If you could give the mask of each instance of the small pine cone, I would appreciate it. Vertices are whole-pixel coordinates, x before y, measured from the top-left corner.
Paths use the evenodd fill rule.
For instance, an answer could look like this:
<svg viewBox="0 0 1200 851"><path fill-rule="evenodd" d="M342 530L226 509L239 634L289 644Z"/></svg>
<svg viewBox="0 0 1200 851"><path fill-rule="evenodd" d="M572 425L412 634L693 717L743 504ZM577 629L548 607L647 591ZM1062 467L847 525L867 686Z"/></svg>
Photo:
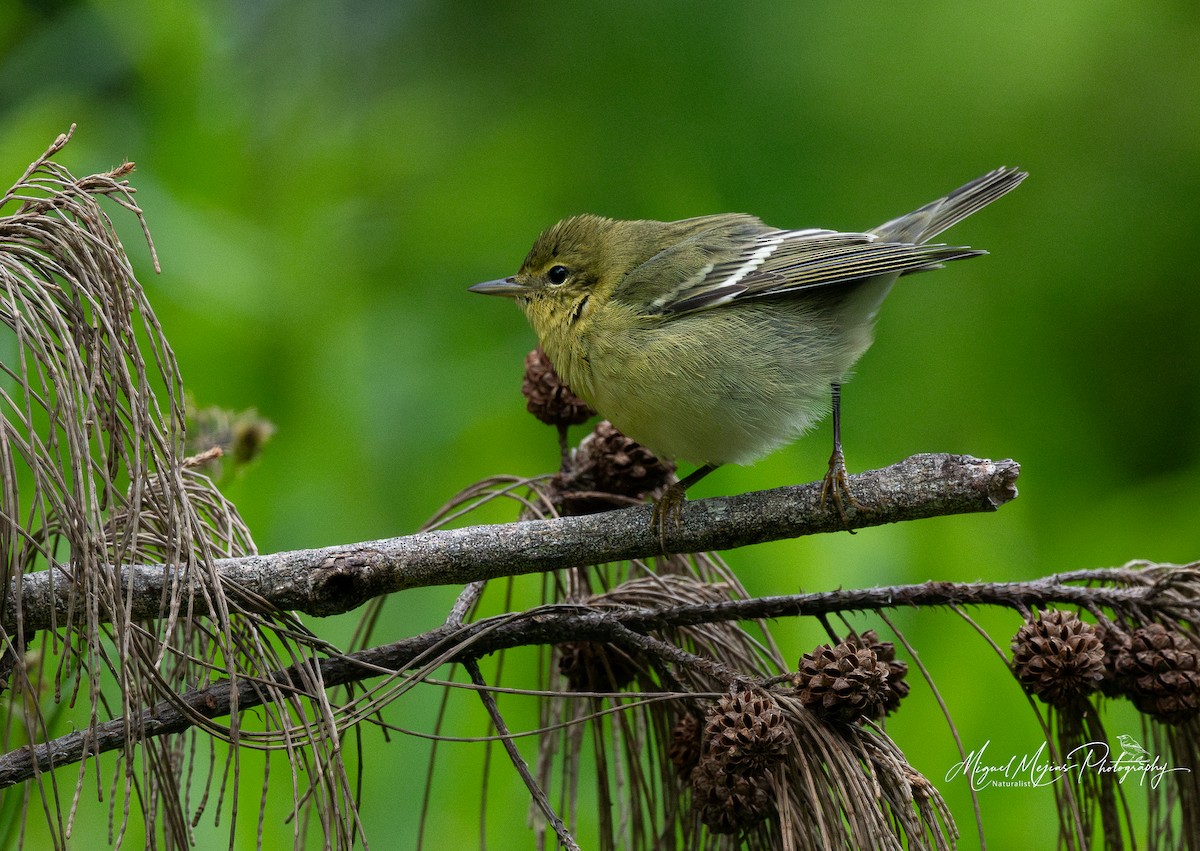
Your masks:
<svg viewBox="0 0 1200 851"><path fill-rule="evenodd" d="M637 663L623 650L613 644L585 641L563 642L557 646L559 655L558 666L560 674L566 678L569 690L577 692L616 692L633 682L638 671Z"/></svg>
<svg viewBox="0 0 1200 851"><path fill-rule="evenodd" d="M527 401L527 410L546 424L563 427L582 423L596 414L587 404L577 397L559 377L550 361L541 349L537 348L530 352L525 359L525 372L521 390Z"/></svg>
<svg viewBox="0 0 1200 851"><path fill-rule="evenodd" d="M873 649L860 647L854 641L843 641L834 646L822 645L801 658L795 681L801 704L830 721L855 722L861 718L878 719L884 714L891 692L889 685L890 672L888 663L881 661Z"/></svg>
<svg viewBox="0 0 1200 851"><path fill-rule="evenodd" d="M625 436L607 421L602 421L581 444L576 460L577 476L591 483L593 490L640 499L666 485L674 471L674 464L661 461L649 450Z"/></svg>
<svg viewBox="0 0 1200 851"><path fill-rule="evenodd" d="M887 664L888 670L887 691L884 700L884 714L889 715L898 710L901 700L910 693L910 685L907 681L908 666L906 662L896 659L894 642L880 640L875 630L868 630L860 635L853 634L847 638L847 643L853 643L862 648L868 648L874 651L879 661Z"/></svg>
<svg viewBox="0 0 1200 851"><path fill-rule="evenodd" d="M1118 682L1139 710L1167 723L1178 723L1195 717L1200 706L1200 649L1185 636L1158 623L1151 623L1132 632L1128 647L1118 654L1115 666Z"/></svg>
<svg viewBox="0 0 1200 851"><path fill-rule="evenodd" d="M671 743L668 750L668 756L681 778L688 778L700 759L701 725L697 717L690 713L684 713L671 730Z"/></svg>
<svg viewBox="0 0 1200 851"><path fill-rule="evenodd" d="M1070 611L1048 610L1022 625L1012 640L1012 670L1023 686L1046 703L1062 708L1072 705L1098 688L1104 678L1104 649L1094 627Z"/></svg>
<svg viewBox="0 0 1200 851"><path fill-rule="evenodd" d="M726 767L704 758L691 773L692 802L701 822L714 834L734 834L747 829L768 817L772 811L768 777L762 776L748 776L731 771Z"/></svg>
<svg viewBox="0 0 1200 851"><path fill-rule="evenodd" d="M759 689L733 687L730 692L722 696L706 715L704 730L704 757L726 767L729 771L746 774L760 774L782 761L787 748L793 740L793 733L775 699L767 692Z"/></svg>

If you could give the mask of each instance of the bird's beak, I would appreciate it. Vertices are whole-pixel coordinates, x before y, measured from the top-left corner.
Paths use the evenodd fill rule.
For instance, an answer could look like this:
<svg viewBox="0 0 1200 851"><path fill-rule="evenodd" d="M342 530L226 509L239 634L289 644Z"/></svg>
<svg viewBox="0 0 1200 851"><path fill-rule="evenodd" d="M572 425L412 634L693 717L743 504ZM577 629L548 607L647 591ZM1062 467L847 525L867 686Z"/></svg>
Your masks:
<svg viewBox="0 0 1200 851"><path fill-rule="evenodd" d="M469 292L508 297L514 297L528 292L528 288L517 282L513 276L505 279L498 279L477 284L468 288Z"/></svg>

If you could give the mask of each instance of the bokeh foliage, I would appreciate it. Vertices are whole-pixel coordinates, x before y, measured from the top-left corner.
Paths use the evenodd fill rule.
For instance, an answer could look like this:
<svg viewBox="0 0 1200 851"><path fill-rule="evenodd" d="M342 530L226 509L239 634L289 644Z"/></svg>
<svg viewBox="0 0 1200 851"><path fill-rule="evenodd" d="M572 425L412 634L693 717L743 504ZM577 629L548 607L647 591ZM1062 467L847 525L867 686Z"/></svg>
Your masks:
<svg viewBox="0 0 1200 851"><path fill-rule="evenodd" d="M164 270L156 280L132 227L125 237L197 404L258 409L279 428L262 461L228 488L264 552L408 533L459 487L490 474L547 472L558 460L553 434L526 414L518 391L523 357L534 339L515 309L464 293L467 284L513 272L540 228L575 211L664 219L722 211L750 211L779 226L871 227L1002 163L1032 172L1020 190L951 233L993 255L908 280L884 307L877 341L843 396L850 468L876 467L917 451L955 451L1022 462L1021 499L999 512L760 547L728 555L752 593L942 579L1014 579L1141 558L1183 562L1200 556L1200 334L1200 296L1192 248L1200 223L1200 11L1193 3L1020 2L967 7L960 3L517 3L21 0L0 5L0 167L9 183L72 120L81 126L63 161L81 175L130 159ZM1040 732L999 661L952 615L898 616L946 695L967 746L1021 754L1036 749ZM426 753L421 740L401 738L371 754L364 819L369 832L408 844L420 797L408 781ZM826 430L752 467L715 473L698 491L721 493L817 478L829 449ZM921 770L936 781L959 757L921 688L888 729ZM1053 796L1029 790L989 790L980 799L991 843L1007 848L1035 822L1052 823ZM462 807L456 840L472 841L479 748L443 747L441 808ZM433 626L455 591L438 588L391 601L385 633L398 636ZM812 623L777 624L776 638L796 657L822 639ZM504 765L492 772L498 813L520 811L524 797ZM940 784L972 846L969 801L960 781ZM524 847L521 822L490 819L496 847ZM484 732L480 708L466 695L456 716L468 734ZM1002 645L1018 624L1015 615L981 614ZM410 727L428 729L434 696L414 704ZM349 619L311 625L336 642L349 636ZM1115 713L1112 732L1137 732L1134 717Z"/></svg>

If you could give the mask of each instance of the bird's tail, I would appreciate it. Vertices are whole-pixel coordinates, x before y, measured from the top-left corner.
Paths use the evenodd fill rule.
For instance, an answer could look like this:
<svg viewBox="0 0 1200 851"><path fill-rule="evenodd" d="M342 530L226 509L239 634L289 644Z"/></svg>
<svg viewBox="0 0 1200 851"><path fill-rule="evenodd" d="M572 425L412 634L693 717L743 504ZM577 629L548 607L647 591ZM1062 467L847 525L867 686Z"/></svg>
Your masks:
<svg viewBox="0 0 1200 851"><path fill-rule="evenodd" d="M884 241L917 244L926 242L1016 188L1027 176L1026 172L1006 167L1001 167L973 180L950 193L912 212L874 228L871 232Z"/></svg>

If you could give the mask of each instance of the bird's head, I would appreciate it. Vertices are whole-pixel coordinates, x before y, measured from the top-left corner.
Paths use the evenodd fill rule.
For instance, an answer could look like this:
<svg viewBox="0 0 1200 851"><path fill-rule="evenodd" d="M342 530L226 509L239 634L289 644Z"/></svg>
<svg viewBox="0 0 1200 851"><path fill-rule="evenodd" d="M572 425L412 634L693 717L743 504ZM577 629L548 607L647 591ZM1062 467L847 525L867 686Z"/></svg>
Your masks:
<svg viewBox="0 0 1200 851"><path fill-rule="evenodd" d="M663 249L662 232L669 226L664 223L644 221L621 221L585 214L562 220L539 235L517 273L511 277L477 284L469 291L513 298L526 314L542 342L558 333L563 333L608 300L615 288L629 272Z"/></svg>

